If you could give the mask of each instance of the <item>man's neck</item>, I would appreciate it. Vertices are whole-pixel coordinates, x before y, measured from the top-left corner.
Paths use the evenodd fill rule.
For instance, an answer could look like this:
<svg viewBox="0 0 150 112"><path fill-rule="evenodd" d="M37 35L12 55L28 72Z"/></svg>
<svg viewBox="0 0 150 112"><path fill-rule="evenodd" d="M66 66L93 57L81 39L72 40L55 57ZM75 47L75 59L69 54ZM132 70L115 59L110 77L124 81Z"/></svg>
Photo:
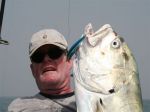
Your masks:
<svg viewBox="0 0 150 112"><path fill-rule="evenodd" d="M39 92L42 93L52 95L60 95L69 93L73 92L73 90L70 86L69 88L65 88L55 89L49 89L42 91Z"/></svg>
<svg viewBox="0 0 150 112"><path fill-rule="evenodd" d="M42 92L38 93L45 97L51 99L60 99L70 97L74 95L74 92L67 93L63 94L51 94L41 93Z"/></svg>

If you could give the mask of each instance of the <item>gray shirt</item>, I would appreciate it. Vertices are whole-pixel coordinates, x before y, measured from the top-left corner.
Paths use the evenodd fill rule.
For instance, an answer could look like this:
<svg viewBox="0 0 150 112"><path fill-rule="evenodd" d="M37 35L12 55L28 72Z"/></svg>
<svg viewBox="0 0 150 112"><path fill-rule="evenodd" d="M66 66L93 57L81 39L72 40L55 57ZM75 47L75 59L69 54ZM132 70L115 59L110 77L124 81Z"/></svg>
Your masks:
<svg viewBox="0 0 150 112"><path fill-rule="evenodd" d="M71 93L59 96L55 96L45 95L40 93L32 97L28 97L18 98L16 99L10 104L8 108L8 112L76 112L76 108L75 99L74 93Z"/></svg>

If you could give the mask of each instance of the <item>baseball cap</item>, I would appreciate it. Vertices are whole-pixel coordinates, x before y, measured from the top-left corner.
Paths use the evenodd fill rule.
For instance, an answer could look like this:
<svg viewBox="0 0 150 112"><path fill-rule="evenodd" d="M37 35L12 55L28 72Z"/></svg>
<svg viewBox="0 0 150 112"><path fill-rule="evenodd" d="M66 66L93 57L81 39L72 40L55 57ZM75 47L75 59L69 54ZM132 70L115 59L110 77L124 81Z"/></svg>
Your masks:
<svg viewBox="0 0 150 112"><path fill-rule="evenodd" d="M63 35L54 29L43 29L45 30L41 30L39 31L34 34L33 35L31 38L31 40L29 46L29 56L31 57L34 52L39 48L44 45L48 44L52 44L57 46L64 50L67 49L68 45L66 40Z"/></svg>

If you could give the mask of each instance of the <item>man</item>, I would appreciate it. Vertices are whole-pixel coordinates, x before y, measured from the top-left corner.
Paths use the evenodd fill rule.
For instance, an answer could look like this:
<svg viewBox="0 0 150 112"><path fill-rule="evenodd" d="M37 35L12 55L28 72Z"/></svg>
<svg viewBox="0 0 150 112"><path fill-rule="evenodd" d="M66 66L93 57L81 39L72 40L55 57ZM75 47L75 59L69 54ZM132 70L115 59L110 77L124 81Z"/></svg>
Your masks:
<svg viewBox="0 0 150 112"><path fill-rule="evenodd" d="M75 98L74 95L73 89L71 88L70 81L70 73L72 65L72 61L67 59L67 49L68 45L66 40L65 39L62 34L61 34L57 31L53 29L46 29L38 32L33 35L29 46L29 54L31 61L31 65L30 65L32 72L34 78L40 91L36 96L30 97L18 98L11 103L8 108L8 112L76 112Z"/></svg>

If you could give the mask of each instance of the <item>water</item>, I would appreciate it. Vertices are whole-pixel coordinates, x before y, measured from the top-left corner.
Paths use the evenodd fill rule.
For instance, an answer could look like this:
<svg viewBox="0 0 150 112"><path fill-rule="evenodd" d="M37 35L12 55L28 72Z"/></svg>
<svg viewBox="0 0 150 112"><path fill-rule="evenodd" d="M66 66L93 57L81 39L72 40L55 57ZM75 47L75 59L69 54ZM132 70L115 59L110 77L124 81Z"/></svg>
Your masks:
<svg viewBox="0 0 150 112"><path fill-rule="evenodd" d="M0 112L7 112L7 108L10 103L14 98L15 100L15 97L0 97Z"/></svg>
<svg viewBox="0 0 150 112"><path fill-rule="evenodd" d="M10 103L14 98L15 100L15 97L0 97L0 112L7 112L7 108ZM144 110L144 112L150 112L150 100L143 100Z"/></svg>
<svg viewBox="0 0 150 112"><path fill-rule="evenodd" d="M144 110L144 112L150 112L150 100L143 100Z"/></svg>

